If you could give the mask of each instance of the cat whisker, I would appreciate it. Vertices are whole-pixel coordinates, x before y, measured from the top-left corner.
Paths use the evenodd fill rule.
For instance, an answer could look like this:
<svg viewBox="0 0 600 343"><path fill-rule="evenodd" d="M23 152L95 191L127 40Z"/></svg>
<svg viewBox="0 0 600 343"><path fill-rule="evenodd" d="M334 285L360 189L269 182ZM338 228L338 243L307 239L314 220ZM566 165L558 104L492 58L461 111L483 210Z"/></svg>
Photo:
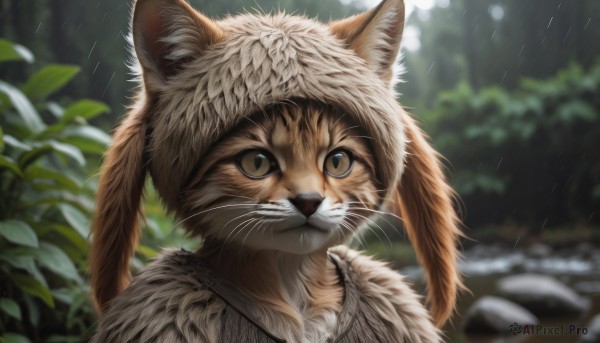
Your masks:
<svg viewBox="0 0 600 343"><path fill-rule="evenodd" d="M382 219L385 223L397 233L400 234L405 235L405 231L398 228L398 226L392 223L384 217L386 216L384 215L390 215L398 219L403 223L405 223L403 219L397 216L390 213L363 208L359 208L349 207L348 209L349 211L356 210L354 211L359 210L372 211L380 215L376 218L378 218Z"/></svg>
<svg viewBox="0 0 600 343"><path fill-rule="evenodd" d="M258 220L258 218L253 217L242 222L235 227L228 235L224 241L224 246L231 237L232 240L236 237L239 232L243 231L244 228L252 222ZM243 227L240 228L240 225L241 226Z"/></svg>
<svg viewBox="0 0 600 343"><path fill-rule="evenodd" d="M257 218L257 222L250 228L246 234L246 235L242 241L242 246L244 246L245 242L246 241L248 237L256 227L259 224L264 223L264 217L260 217L262 218Z"/></svg>
<svg viewBox="0 0 600 343"><path fill-rule="evenodd" d="M355 223L349 218L347 218L341 222L342 226L348 230L351 234L353 238L354 239L358 240L359 244L364 248L367 248L368 246L365 240L361 231L356 229L356 223Z"/></svg>
<svg viewBox="0 0 600 343"><path fill-rule="evenodd" d="M222 195L229 197L241 198L249 200L258 201L258 199L250 197L244 196L236 195L225 193Z"/></svg>
<svg viewBox="0 0 600 343"><path fill-rule="evenodd" d="M233 221L249 215L257 214L258 212L258 210L253 210L255 211L248 212L240 215L228 221L228 222L220 229L225 230L229 224Z"/></svg>
<svg viewBox="0 0 600 343"><path fill-rule="evenodd" d="M389 237L381 227L374 221L367 217L358 214L356 213L350 212L346 215L351 216L353 216L365 219L365 220L369 221L375 225L383 234L385 236L389 243L390 247L394 246L393 245L390 238ZM383 241L379 235L377 233L372 227L371 225L368 225L369 229L373 232L378 239L383 243Z"/></svg>
<svg viewBox="0 0 600 343"><path fill-rule="evenodd" d="M399 216L392 213L383 211L375 210L369 208L355 207L348 207L348 210L363 210L371 212L382 215L388 215L393 217L403 222L404 222L404 219ZM386 220L387 223L390 224L389 221Z"/></svg>
<svg viewBox="0 0 600 343"><path fill-rule="evenodd" d="M181 224L190 219L197 216L207 212L213 211L219 209L233 207L241 207L248 206L252 207L257 205L255 204L245 204L241 203L243 204L233 204L223 205L203 210L192 215L182 220L175 225L175 227L179 227Z"/></svg>

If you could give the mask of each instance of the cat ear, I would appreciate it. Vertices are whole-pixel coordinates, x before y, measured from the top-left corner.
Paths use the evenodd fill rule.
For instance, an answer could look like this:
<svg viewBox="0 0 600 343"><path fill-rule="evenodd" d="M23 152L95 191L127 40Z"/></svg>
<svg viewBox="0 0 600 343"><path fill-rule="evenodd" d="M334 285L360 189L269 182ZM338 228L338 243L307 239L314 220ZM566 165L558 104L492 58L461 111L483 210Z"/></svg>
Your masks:
<svg viewBox="0 0 600 343"><path fill-rule="evenodd" d="M329 25L331 31L367 62L368 66L380 76L382 80L390 84L394 76L394 67L398 54L405 21L405 10L403 0L383 0L378 6L366 12L349 18L334 22Z"/></svg>
<svg viewBox="0 0 600 343"><path fill-rule="evenodd" d="M459 228L460 223L453 205L455 194L447 182L442 167L439 154L430 146L424 134L417 126L414 120L404 111L402 119L407 137L407 146L405 166L401 181L393 198L395 202L388 207L395 208L395 213L403 219L405 227L419 259L424 268L428 289L428 301L435 322L440 328L453 313L458 289L464 288L456 265L458 256L456 245L462 234Z"/></svg>
<svg viewBox="0 0 600 343"><path fill-rule="evenodd" d="M107 152L103 162L96 201L96 213L92 223L92 240L89 265L93 292L98 312L102 312L106 307L107 303L126 287L130 282L129 262L139 239L139 218L141 210L141 202L146 172L144 156L146 133L146 121L143 117L143 111L131 113L122 123L115 132L112 145Z"/></svg>
<svg viewBox="0 0 600 343"><path fill-rule="evenodd" d="M208 46L221 40L224 34L222 29L214 22L195 10L184 0L136 0L132 23L132 32L135 51L143 70L146 84L154 82L163 82L169 77L178 73L186 62L201 55Z"/></svg>

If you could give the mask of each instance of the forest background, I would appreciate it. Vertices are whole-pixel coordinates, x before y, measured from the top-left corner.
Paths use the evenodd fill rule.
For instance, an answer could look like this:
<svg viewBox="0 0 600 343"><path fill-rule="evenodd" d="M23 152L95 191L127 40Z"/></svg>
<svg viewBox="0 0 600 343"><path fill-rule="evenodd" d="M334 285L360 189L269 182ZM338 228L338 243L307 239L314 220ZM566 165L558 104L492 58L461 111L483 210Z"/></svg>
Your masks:
<svg viewBox="0 0 600 343"><path fill-rule="evenodd" d="M466 234L474 239L463 243L468 247L476 242L503 242L509 246L541 241L555 246L600 241L600 2L592 0L423 0L407 2L409 11L403 42L404 81L397 86L401 102L418 117L438 150L447 158L448 173L459 195ZM86 266L87 244L97 169L111 132L129 104L134 83L129 82L127 35L131 2L121 0L0 0L0 287L0 342L79 342L88 336L95 320L87 296ZM303 0L243 0L221 1L191 0L192 5L214 18L241 12L282 10L326 21L358 13L376 1ZM143 243L134 264L138 269L163 246L193 246L162 211L159 203L150 191L146 207L149 217ZM391 260L409 258L410 253L386 248L389 242L373 233L364 248ZM403 235L385 226L389 240L405 242Z"/></svg>

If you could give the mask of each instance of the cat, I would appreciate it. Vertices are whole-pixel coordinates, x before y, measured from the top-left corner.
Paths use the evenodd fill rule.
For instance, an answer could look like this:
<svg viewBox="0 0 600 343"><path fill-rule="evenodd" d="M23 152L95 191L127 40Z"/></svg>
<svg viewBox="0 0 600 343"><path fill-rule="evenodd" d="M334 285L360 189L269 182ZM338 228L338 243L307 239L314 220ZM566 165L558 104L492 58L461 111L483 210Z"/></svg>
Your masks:
<svg viewBox="0 0 600 343"><path fill-rule="evenodd" d="M239 15L214 22L181 0L136 0L131 29L142 87L135 103L118 130L103 162L94 221L90 265L93 292L101 317L93 342L400 342L440 342L440 328L453 312L457 289L462 287L456 265L456 242L461 235L452 202L453 192L445 179L438 157L410 116L397 104L393 90L394 68L404 24L404 5L402 0L387 0L363 14L327 24L292 15ZM373 223L372 216L383 213L386 207L402 219L426 272L431 316L402 277L384 264L344 246L366 224ZM196 253L168 249L130 282L128 262L138 241L140 203L147 172L167 209L176 215L189 233L203 237L203 244Z"/></svg>

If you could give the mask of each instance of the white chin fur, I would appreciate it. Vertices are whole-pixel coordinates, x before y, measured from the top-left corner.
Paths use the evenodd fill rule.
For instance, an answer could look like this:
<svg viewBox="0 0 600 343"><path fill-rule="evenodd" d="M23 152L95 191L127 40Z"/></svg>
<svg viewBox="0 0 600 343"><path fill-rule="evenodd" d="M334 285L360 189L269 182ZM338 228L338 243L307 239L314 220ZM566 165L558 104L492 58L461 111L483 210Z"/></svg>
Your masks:
<svg viewBox="0 0 600 343"><path fill-rule="evenodd" d="M275 250L288 253L297 254L307 254L328 247L331 243L331 239L335 231L331 228L326 230L320 229L307 225L302 225L283 230L278 229L268 230L265 232L258 232L249 234L246 240L243 244L255 249L266 250Z"/></svg>
<svg viewBox="0 0 600 343"><path fill-rule="evenodd" d="M326 198L317 211L307 219L304 215L297 211L293 205L285 201L277 205L258 206L254 208L238 208L229 211L227 216L220 215L212 218L212 226L222 228L213 232L227 242L235 242L243 246L258 250L272 250L295 254L307 254L343 242L348 230L342 230L337 218L342 218L346 207L332 206ZM286 215L277 219L264 219L262 211L273 210L274 206ZM239 218L233 220L227 218Z"/></svg>

